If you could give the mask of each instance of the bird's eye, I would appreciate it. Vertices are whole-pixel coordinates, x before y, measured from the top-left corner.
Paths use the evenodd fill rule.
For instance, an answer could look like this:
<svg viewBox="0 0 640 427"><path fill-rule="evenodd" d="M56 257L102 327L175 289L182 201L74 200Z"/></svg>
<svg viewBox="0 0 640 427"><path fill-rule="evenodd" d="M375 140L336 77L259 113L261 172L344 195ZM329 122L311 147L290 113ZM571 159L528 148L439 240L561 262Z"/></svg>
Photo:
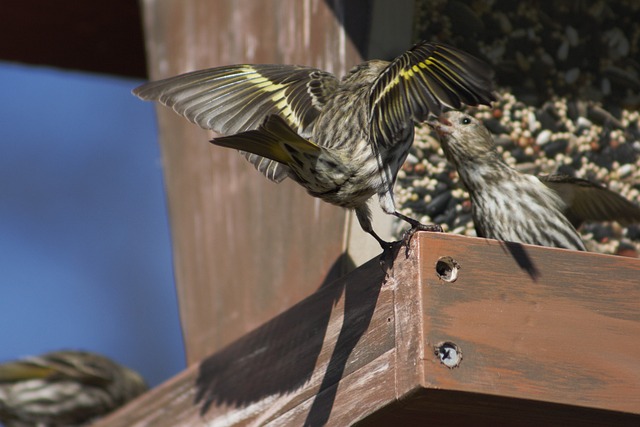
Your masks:
<svg viewBox="0 0 640 427"><path fill-rule="evenodd" d="M461 120L461 124L466 125L467 125L471 123L471 119L468 117L463 117Z"/></svg>

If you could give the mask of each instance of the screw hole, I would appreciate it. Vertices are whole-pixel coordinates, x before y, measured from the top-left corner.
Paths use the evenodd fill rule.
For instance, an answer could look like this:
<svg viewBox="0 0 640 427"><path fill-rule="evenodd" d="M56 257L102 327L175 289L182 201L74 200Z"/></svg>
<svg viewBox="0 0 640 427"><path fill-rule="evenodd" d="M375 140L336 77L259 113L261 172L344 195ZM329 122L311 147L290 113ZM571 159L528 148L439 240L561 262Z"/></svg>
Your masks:
<svg viewBox="0 0 640 427"><path fill-rule="evenodd" d="M457 279L458 271L461 267L454 259L448 256L446 256L438 259L435 267L436 271L436 275L442 280L446 282L453 282Z"/></svg>

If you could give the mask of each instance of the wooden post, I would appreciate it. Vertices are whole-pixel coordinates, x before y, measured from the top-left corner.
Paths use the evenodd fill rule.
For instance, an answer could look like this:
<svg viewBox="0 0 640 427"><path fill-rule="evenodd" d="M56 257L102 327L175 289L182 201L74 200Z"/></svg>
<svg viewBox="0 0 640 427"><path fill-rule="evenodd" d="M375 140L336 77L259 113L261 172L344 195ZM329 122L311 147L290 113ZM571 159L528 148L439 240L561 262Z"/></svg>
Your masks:
<svg viewBox="0 0 640 427"><path fill-rule="evenodd" d="M310 197L301 187L288 180L278 185L265 180L236 152L212 146L208 141L212 136L164 107L158 107L164 173L170 213L177 287L188 365L198 361L276 315L353 268L351 254L344 255L348 245L356 246L360 261L381 252L376 242L356 225L353 231L345 211ZM402 0L398 3L362 0L271 0L258 2L253 0L151 0L143 2L150 78L157 79L197 69L236 63L284 63L314 66L342 76L368 52L393 57L408 48L413 1ZM385 34L372 36L372 23L386 19L396 23L406 21L401 32L385 27Z"/></svg>
<svg viewBox="0 0 640 427"><path fill-rule="evenodd" d="M345 224L345 211L309 197L302 188L290 181L277 185L263 178L236 152L212 146L208 141L212 136L163 107L158 109L166 187L169 202L177 287L188 363L193 364L286 309L345 272L347 267L342 258ZM182 1L156 0L144 2L145 25L151 77L155 79L203 68L236 63L294 63L321 67L340 74L361 60L355 47L340 26L335 14L324 0L305 1L201 0Z"/></svg>
<svg viewBox="0 0 640 427"><path fill-rule="evenodd" d="M578 425L640 425L640 273L640 260L523 245L437 233L421 233L414 236L409 254L401 246L387 277L377 258L310 296L217 353L97 424L107 426L197 426L320 425L343 426L359 422L363 425ZM446 280L449 265L459 265L456 281ZM453 347L462 355L456 367L448 368L443 361L455 365Z"/></svg>

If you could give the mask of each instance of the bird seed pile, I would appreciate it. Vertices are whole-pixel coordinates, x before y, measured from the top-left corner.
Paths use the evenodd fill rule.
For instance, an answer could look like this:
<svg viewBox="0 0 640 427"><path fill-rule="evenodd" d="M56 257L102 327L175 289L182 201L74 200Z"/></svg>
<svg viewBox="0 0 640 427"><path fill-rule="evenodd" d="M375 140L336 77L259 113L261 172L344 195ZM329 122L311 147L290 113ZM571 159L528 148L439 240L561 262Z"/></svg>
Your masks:
<svg viewBox="0 0 640 427"><path fill-rule="evenodd" d="M495 68L499 99L492 108L475 109L468 111L483 121L492 134L507 164L525 173L538 174L560 173L600 183L635 203L640 204L640 21L640 1L549 2L544 11L530 6L530 2L476 1L470 2L431 0L420 2L419 10L429 7L429 14L420 14L416 32L418 38L447 41L483 58ZM468 195L457 179L455 170L446 160L435 135L427 125L417 128L414 145L398 177L396 200L401 212L426 224L438 222L446 231L475 236ZM640 254L640 223L624 228L616 223L587 223L579 230L589 251L634 256ZM401 236L406 224L397 223L397 235Z"/></svg>

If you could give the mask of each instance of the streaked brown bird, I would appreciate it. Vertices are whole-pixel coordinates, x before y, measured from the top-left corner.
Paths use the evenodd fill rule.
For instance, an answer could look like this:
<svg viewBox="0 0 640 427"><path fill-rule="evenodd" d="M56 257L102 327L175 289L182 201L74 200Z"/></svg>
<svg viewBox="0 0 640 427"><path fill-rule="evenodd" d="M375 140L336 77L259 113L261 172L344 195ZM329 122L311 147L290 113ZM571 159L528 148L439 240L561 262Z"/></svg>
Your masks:
<svg viewBox="0 0 640 427"><path fill-rule="evenodd" d="M603 187L586 180L561 175L537 176L520 173L506 164L498 152L492 137L487 129L478 119L458 111L452 111L442 115L437 122L430 122L439 136L446 157L457 169L460 179L469 192L472 204L472 216L478 236L505 241L578 250L586 249L576 229L583 221L617 221L623 225L640 221L640 208L619 195Z"/></svg>
<svg viewBox="0 0 640 427"><path fill-rule="evenodd" d="M82 425L112 411L146 391L148 386L139 374L98 354L79 351L58 351L6 363L0 365L0 420L6 427L23 426L67 426Z"/></svg>
<svg viewBox="0 0 640 427"><path fill-rule="evenodd" d="M464 105L490 104L494 99L492 92L492 72L487 64L464 52L443 44L421 42L392 61L372 60L356 66L340 80L330 73L309 67L289 65L233 65L193 72L142 85L132 92L142 99L158 101L199 126L227 136L213 139L214 144L239 150L265 176L275 183L290 178L302 185L311 195L338 206L354 210L363 229L374 237L385 250L390 246L373 231L366 201L377 193L383 211L411 223L412 228L437 229L422 224L396 211L393 193L397 172L404 161L414 138L414 124L441 113L446 107L456 109Z"/></svg>

